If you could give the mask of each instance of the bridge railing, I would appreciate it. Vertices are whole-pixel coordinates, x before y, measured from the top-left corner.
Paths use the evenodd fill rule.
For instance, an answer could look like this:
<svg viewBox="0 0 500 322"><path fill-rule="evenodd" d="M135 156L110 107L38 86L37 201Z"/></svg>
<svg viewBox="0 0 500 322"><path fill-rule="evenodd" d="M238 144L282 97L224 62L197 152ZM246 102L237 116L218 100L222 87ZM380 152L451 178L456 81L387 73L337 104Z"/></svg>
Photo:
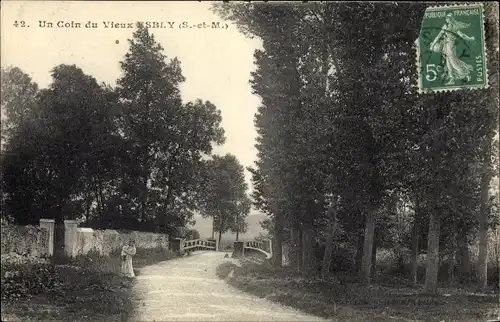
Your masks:
<svg viewBox="0 0 500 322"><path fill-rule="evenodd" d="M189 252L197 250L211 250L215 251L219 249L218 248L217 241L212 239L204 240L200 239L192 240L187 240L179 238L170 240L170 249L175 252L181 255L185 253L185 252Z"/></svg>
<svg viewBox="0 0 500 322"><path fill-rule="evenodd" d="M184 250L203 249L216 250L216 241L211 240L207 240L198 239L194 240L185 240L183 243L183 248Z"/></svg>
<svg viewBox="0 0 500 322"><path fill-rule="evenodd" d="M260 252L261 254L265 255L267 259L271 258L272 254L272 245L271 240L266 239L262 241L236 241L234 244L234 248L233 257L237 258L240 257L246 257L249 252L254 251Z"/></svg>

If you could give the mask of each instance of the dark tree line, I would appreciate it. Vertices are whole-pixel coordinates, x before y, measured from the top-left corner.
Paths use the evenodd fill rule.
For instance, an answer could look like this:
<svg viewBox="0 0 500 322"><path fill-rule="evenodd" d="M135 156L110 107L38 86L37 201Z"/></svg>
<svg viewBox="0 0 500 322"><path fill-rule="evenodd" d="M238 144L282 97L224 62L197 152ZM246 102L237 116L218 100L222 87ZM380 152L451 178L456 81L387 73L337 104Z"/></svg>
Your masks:
<svg viewBox="0 0 500 322"><path fill-rule="evenodd" d="M58 225L65 219L83 218L85 225L96 228L128 229L183 234L177 228L192 222L194 213L203 209L207 199L206 187L216 178L206 176L213 171L212 151L213 145L223 144L225 140L220 111L209 101L182 102L179 87L184 80L178 58L167 59L161 46L147 29L140 27L133 33L129 49L120 65L123 72L114 88L106 84L98 84L97 80L74 65L59 65L51 70L52 82L47 89L39 89L29 76L16 67L2 68L2 111L7 117L2 126L2 170L2 218L10 220L17 224L38 224L40 218L55 218ZM228 173L228 180L243 198L246 193L246 185L235 171ZM249 210L232 210L231 216L244 218ZM214 203L219 202L222 197L215 191L209 193ZM227 167L241 167L237 159L230 156L232 163ZM228 224L227 229L235 227Z"/></svg>
<svg viewBox="0 0 500 322"><path fill-rule="evenodd" d="M261 38L264 48L255 52L256 71L251 75L252 89L263 101L254 119L258 134L258 160L252 169L255 206L268 214L272 220L266 224L274 238L275 267L281 267L281 246L285 241L291 245L290 264L305 275L326 274L338 268L339 261L353 259L345 270L357 270L361 282L369 283L374 275L377 249L391 249L400 265L411 264L408 278L417 283L417 255L426 253L425 291L436 292L440 263L448 262L450 282L457 269L462 277L471 273L469 261L470 246L476 239L480 245L476 272L479 289L485 290L487 271L487 233L495 224L495 204L489 190L494 170L497 141L493 140L498 124L498 31L491 4L485 4L488 65L491 88L479 91L460 91L421 95L417 94L414 42L418 37L426 3L363 3L247 4L227 3L214 5L214 10L224 18L234 21L244 35Z"/></svg>

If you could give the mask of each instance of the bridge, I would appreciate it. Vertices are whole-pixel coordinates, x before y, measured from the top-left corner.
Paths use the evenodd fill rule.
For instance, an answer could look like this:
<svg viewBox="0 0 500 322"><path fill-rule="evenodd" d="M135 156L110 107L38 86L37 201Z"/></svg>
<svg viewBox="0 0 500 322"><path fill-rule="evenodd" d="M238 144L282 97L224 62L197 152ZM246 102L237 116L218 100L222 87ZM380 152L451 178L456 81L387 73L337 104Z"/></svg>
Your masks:
<svg viewBox="0 0 500 322"><path fill-rule="evenodd" d="M182 255L186 253L190 253L193 251L206 250L217 251L218 249L217 241L214 239L203 239L187 240L179 238L171 239L169 245L171 250L178 253Z"/></svg>
<svg viewBox="0 0 500 322"><path fill-rule="evenodd" d="M240 258L250 256L257 254L260 257L264 256L265 260L269 260L272 256L272 243L270 239L266 239L262 241L236 241L234 244L234 251L232 257L235 258Z"/></svg>
<svg viewBox="0 0 500 322"><path fill-rule="evenodd" d="M216 251L217 249L217 242L214 240L208 240L197 239L193 240L184 240L183 243L183 250L188 252L200 250L211 250Z"/></svg>
<svg viewBox="0 0 500 322"><path fill-rule="evenodd" d="M259 257L267 260L272 257L272 241L267 239L262 241L234 241L234 250L232 256L234 258L239 258L251 256L252 257ZM217 239L202 239L188 240L178 238L170 240L170 250L177 252L181 255L195 251L205 250L218 251Z"/></svg>

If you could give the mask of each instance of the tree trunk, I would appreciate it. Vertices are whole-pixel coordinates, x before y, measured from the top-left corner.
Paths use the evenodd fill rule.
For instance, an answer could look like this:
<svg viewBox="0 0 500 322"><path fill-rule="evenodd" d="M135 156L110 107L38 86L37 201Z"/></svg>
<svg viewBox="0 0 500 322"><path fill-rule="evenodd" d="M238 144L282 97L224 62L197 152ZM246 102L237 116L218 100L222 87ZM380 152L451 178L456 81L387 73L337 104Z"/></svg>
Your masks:
<svg viewBox="0 0 500 322"><path fill-rule="evenodd" d="M298 266L298 272L302 272L304 264L303 256L302 255L304 251L304 247L303 234L303 230L301 229L298 230L299 234L299 249L298 247L299 252L298 259L299 259Z"/></svg>
<svg viewBox="0 0 500 322"><path fill-rule="evenodd" d="M92 202L91 197L91 192L88 190L90 189L86 189L85 194L85 208L86 224L88 224L90 219L91 215L90 211Z"/></svg>
<svg viewBox="0 0 500 322"><path fill-rule="evenodd" d="M275 269L279 269L282 268L283 264L283 250L282 237L278 236L274 236L272 240L272 259L273 265Z"/></svg>
<svg viewBox="0 0 500 322"><path fill-rule="evenodd" d="M274 267L277 269L281 268L283 263L282 264L283 250L282 243L284 223L281 215L277 215L275 219L274 226L274 236L272 245L273 251L273 255L272 253Z"/></svg>
<svg viewBox="0 0 500 322"><path fill-rule="evenodd" d="M210 238L214 239L215 237L215 216L212 216L212 237Z"/></svg>
<svg viewBox="0 0 500 322"><path fill-rule="evenodd" d="M358 229L358 233L357 248L356 256L355 260L356 270L358 273L361 269L361 266L363 253L364 241L364 229Z"/></svg>
<svg viewBox="0 0 500 322"><path fill-rule="evenodd" d="M218 234L219 232L218 240L218 244L217 244L219 248L220 249L222 233L224 230L224 224L225 224L223 219L221 218L219 218L219 229Z"/></svg>
<svg viewBox="0 0 500 322"><path fill-rule="evenodd" d="M337 222L336 217L336 212L333 204L329 209L327 214L328 218L328 227L326 243L325 247L324 254L321 266L321 277L327 277L330 271L333 248L334 233L335 234Z"/></svg>
<svg viewBox="0 0 500 322"><path fill-rule="evenodd" d="M496 232L496 261L498 272L498 294L499 308L500 306L500 226L497 225Z"/></svg>
<svg viewBox="0 0 500 322"><path fill-rule="evenodd" d="M486 289L487 285L487 225L484 218L479 221L479 250L477 267L478 281L478 291L483 293Z"/></svg>
<svg viewBox="0 0 500 322"><path fill-rule="evenodd" d="M296 224L292 223L290 225L290 248L289 252L290 256L290 265L295 271L299 272L300 270L300 261L299 257L301 253L300 248L300 232Z"/></svg>
<svg viewBox="0 0 500 322"><path fill-rule="evenodd" d="M105 228L104 223L104 198L102 181L98 177L98 188L100 204L101 214L101 223L103 224L103 228Z"/></svg>
<svg viewBox="0 0 500 322"><path fill-rule="evenodd" d="M411 257L411 270L410 279L412 282L415 287L417 284L418 256L418 245L420 233L420 223L419 214L416 212L419 210L415 210L415 216L412 231Z"/></svg>
<svg viewBox="0 0 500 322"><path fill-rule="evenodd" d="M377 255L376 257L377 251L377 243L375 238L374 238L372 250L371 259L371 277L373 280L376 276L376 261Z"/></svg>
<svg viewBox="0 0 500 322"><path fill-rule="evenodd" d="M141 208L141 221L146 223L147 219L147 210L146 212L147 204L147 199L148 189L147 185L149 174L149 169L145 168L144 167L142 187L143 190L141 194L141 202L140 200ZM147 162L143 163L146 164L146 163ZM146 150L147 152L147 147Z"/></svg>
<svg viewBox="0 0 500 322"><path fill-rule="evenodd" d="M478 279L478 291L483 292L486 290L487 284L487 256L488 248L487 250L488 242L488 214L489 192L489 185L492 177L489 174L489 163L485 161L482 168L483 173L482 174L481 187L479 220L479 231L478 235L479 239L479 250L477 267Z"/></svg>
<svg viewBox="0 0 500 322"><path fill-rule="evenodd" d="M100 187L99 182L97 178L94 178L94 190L95 198L97 205L98 214L99 226L100 228L104 228L104 212L102 198L102 194L100 190Z"/></svg>
<svg viewBox="0 0 500 322"><path fill-rule="evenodd" d="M373 247L374 238L375 218L373 210L369 210L366 215L366 222L364 238L364 243L362 259L362 264L361 269L359 273L360 282L369 286L370 282L371 270L371 266L372 262L371 262Z"/></svg>
<svg viewBox="0 0 500 322"><path fill-rule="evenodd" d="M448 283L450 286L454 284L455 277L454 274L455 270L456 246L456 231L457 227L455 222L451 228L451 233L450 238L449 245L448 268Z"/></svg>
<svg viewBox="0 0 500 322"><path fill-rule="evenodd" d="M172 207L171 204L171 200L173 196L173 184L170 179L167 186L167 192L166 197L163 203L166 208ZM163 226L163 231L166 232L168 228L168 224L169 226L167 215L168 217L168 212L166 211L162 213L164 225Z"/></svg>
<svg viewBox="0 0 500 322"><path fill-rule="evenodd" d="M464 283L470 279L470 267L471 269L470 262L469 249L467 233L464 231L457 235L458 248L457 257L458 270L459 280L462 283Z"/></svg>
<svg viewBox="0 0 500 322"><path fill-rule="evenodd" d="M302 234L302 274L305 276L313 276L316 270L315 264L314 247L313 243L314 239L312 225L304 225L301 230Z"/></svg>
<svg viewBox="0 0 500 322"><path fill-rule="evenodd" d="M237 229L236 234L236 241L239 241L239 232Z"/></svg>
<svg viewBox="0 0 500 322"><path fill-rule="evenodd" d="M440 219L436 217L436 213L432 212L429 215L429 222L428 243L427 256L426 271L424 288L424 292L429 293L437 293L438 272L439 266L439 248L440 226Z"/></svg>

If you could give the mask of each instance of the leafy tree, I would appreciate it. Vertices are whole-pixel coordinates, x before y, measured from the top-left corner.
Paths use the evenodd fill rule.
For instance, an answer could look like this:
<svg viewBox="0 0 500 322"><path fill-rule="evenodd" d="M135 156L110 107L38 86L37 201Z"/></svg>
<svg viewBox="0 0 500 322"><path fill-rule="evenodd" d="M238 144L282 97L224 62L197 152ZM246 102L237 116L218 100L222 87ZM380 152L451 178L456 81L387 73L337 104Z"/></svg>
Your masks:
<svg viewBox="0 0 500 322"><path fill-rule="evenodd" d="M240 240L239 239L239 235L247 232L248 228L248 225L246 219L251 209L251 200L248 198L244 198L240 204L238 206L238 210L234 220L234 224L230 227L231 232L236 234L236 241Z"/></svg>
<svg viewBox="0 0 500 322"><path fill-rule="evenodd" d="M7 160L12 157L10 153L6 153L5 148L13 142L12 137L16 135L16 131L22 131L21 128L36 110L36 96L38 92L38 85L32 81L30 77L17 67L11 67L3 68L2 66L1 73L1 144L1 162L2 166L1 181L2 186L1 207L1 212L2 220L10 221L14 218L6 211L7 191L7 187L4 175Z"/></svg>
<svg viewBox="0 0 500 322"><path fill-rule="evenodd" d="M467 248L467 238L479 233L480 246L480 284L485 285L486 230L489 225L487 189L491 178L491 146L497 114L496 78L497 59L490 62L492 90L418 95L416 91L416 79L414 42L418 35L426 4L329 4L312 3L300 6L261 4L216 4L214 10L223 17L234 21L244 34L260 37L264 48L255 52L256 71L252 75L252 89L263 99L255 120L258 133L258 160L252 172L255 206L270 215L269 225L279 252L280 240L288 228L294 248L301 248L302 272L311 271L311 237L330 241L333 224L325 225L328 221L329 196L338 195L343 203L336 217L341 227L338 233L346 233L351 241L358 239L361 281L369 284L377 242L395 248L398 254L404 254L411 223L412 243L413 281L416 275L416 259L422 242L427 242L426 292L436 292L439 257L447 254L451 267L459 235L461 248ZM489 57L497 56L495 39L494 14L488 14L486 29ZM406 212L395 206L401 203L413 206L413 216L399 217ZM400 227L388 224L392 218L399 218ZM443 227L442 222L452 223Z"/></svg>
<svg viewBox="0 0 500 322"><path fill-rule="evenodd" d="M247 196L247 186L244 175L244 169L234 155L227 154L223 156L214 155L212 159L207 162L205 181L204 187L205 191L201 204L201 209L204 216L209 216L213 218L214 224L214 231L219 233L218 239L220 244L222 235L228 231L236 228L235 225L240 220L248 213L250 202Z"/></svg>
<svg viewBox="0 0 500 322"><path fill-rule="evenodd" d="M5 205L12 211L17 223L34 225L41 217L53 216L59 224L63 218L71 218L80 213L82 204L80 196L87 178L84 171L92 161L84 151L89 151L89 145L100 139L93 136L96 132L91 130L92 126L102 120L103 116L102 112L107 109L107 99L102 88L98 85L95 79L85 74L75 66L61 65L54 68L52 72L53 82L49 88L41 91L36 99L37 113L28 114L9 141L5 160L4 177L9 197ZM107 128L108 124L101 124L101 128Z"/></svg>
<svg viewBox="0 0 500 322"><path fill-rule="evenodd" d="M485 26L485 32L487 56L491 58L488 61L489 80L490 86L485 96L487 103L483 105L478 104L477 109L486 106L486 111L482 113L481 123L484 130L482 144L478 144L481 156L480 161L482 163L481 172L481 180L480 209L478 214L479 228L478 288L481 291L485 291L487 284L487 270L488 234L490 212L489 201L489 188L493 174L493 164L494 158L490 157L494 154L496 145L493 139L499 132L500 120L498 114L498 106L499 102L497 93L499 84L498 79L499 76L498 71L499 67L498 62L499 55L498 32L498 4L486 3L485 8L486 21Z"/></svg>
<svg viewBox="0 0 500 322"><path fill-rule="evenodd" d="M188 240L193 240L200 239L200 235L198 231L196 229L192 228L183 227L178 229L177 230L176 237Z"/></svg>
<svg viewBox="0 0 500 322"><path fill-rule="evenodd" d="M234 20L243 32L262 38L264 50L255 51L255 60L258 69L252 75L252 85L254 92L262 98L262 105L259 109L255 121L259 136L257 146L259 153L259 160L256 164L257 168L251 170L255 187L253 197L256 206L273 218L273 241L276 266L281 266L281 251L286 225L294 234L294 241L299 237L298 230L302 232L304 244L302 255L305 259L303 267L304 274L311 274L314 269L312 250L314 238L313 226L316 213L321 212L321 204L316 187L322 187L311 180L310 174L314 172L310 158L315 153L305 149L307 143L315 139L311 132L312 118L306 118L307 113L300 113L301 108L308 106L303 102L301 89L304 85L300 65L301 54L306 53L307 49L303 45L307 36L299 27L301 11L289 4L277 6L265 4L254 5L226 4L215 8L224 17Z"/></svg>
<svg viewBox="0 0 500 322"><path fill-rule="evenodd" d="M1 99L2 121L2 145L4 144L4 140L7 140L9 134L20 126L24 120L30 117L33 117L36 110L36 96L38 92L38 85L32 81L31 77L17 67L7 67L1 69Z"/></svg>
<svg viewBox="0 0 500 322"><path fill-rule="evenodd" d="M190 221L201 200L203 158L211 153L213 144L222 144L224 140L220 111L211 103L199 100L182 104L178 87L183 80L179 61L175 59L166 64L161 47L144 27L134 33L129 52L122 63L124 74L118 81L118 87L114 89L106 84L99 85L96 80L75 66L61 65L52 70L53 82L48 89L39 91L29 77L16 68L2 70L2 110L7 116L8 137L2 170L3 199L6 208L12 212L17 223L36 223L41 216L53 215L59 223L64 218L84 215L86 225L93 227L172 231Z"/></svg>
<svg viewBox="0 0 500 322"><path fill-rule="evenodd" d="M366 221L365 252L362 269L362 278L369 280L372 251L374 224L373 214L381 206L388 179L381 161L387 152L384 148L391 143L385 132L379 133L388 125L376 115L383 111L387 90L404 90L405 84L400 84L401 65L410 60L407 56L395 65L396 59L384 60L384 54L394 48L394 39L398 39L403 47L401 51L410 51L420 23L415 12L423 12L423 6L385 9L367 4L313 4L296 7L285 5L226 5L217 8L222 15L236 21L242 31L259 36L263 41L264 51L256 53L257 70L253 77L253 89L263 98L263 105L255 119L260 137L258 170L254 171L258 206L273 214L275 223L286 214L291 227L297 226L302 237L303 272L314 271L312 256L313 227L319 231L327 209L326 195L334 193L357 204L355 211L367 219L353 215L353 221ZM393 26L386 13L396 10L407 29L393 37L387 37L387 28ZM380 70L395 78L382 89L379 80ZM366 88L359 92L359 70L362 69ZM384 20L384 29L377 25L366 31L365 25ZM283 224L275 224L275 229L280 229ZM348 36L343 30L351 31Z"/></svg>
<svg viewBox="0 0 500 322"><path fill-rule="evenodd" d="M138 206L133 208L138 211L141 222L151 221L163 231L167 231L175 226L183 226L192 216L197 207L197 201L199 189L199 172L202 166L202 155L210 155L213 143L220 144L224 143L224 131L220 128L221 118L220 113L213 104L199 100L183 105L180 95L179 84L185 80L181 73L180 62L175 58L167 63L161 45L156 42L153 35L144 27L138 27L130 41L130 49L121 65L125 74L118 80L117 91L124 108L122 123L123 137L128 143L128 150L132 163L129 169L127 189L129 196Z"/></svg>

